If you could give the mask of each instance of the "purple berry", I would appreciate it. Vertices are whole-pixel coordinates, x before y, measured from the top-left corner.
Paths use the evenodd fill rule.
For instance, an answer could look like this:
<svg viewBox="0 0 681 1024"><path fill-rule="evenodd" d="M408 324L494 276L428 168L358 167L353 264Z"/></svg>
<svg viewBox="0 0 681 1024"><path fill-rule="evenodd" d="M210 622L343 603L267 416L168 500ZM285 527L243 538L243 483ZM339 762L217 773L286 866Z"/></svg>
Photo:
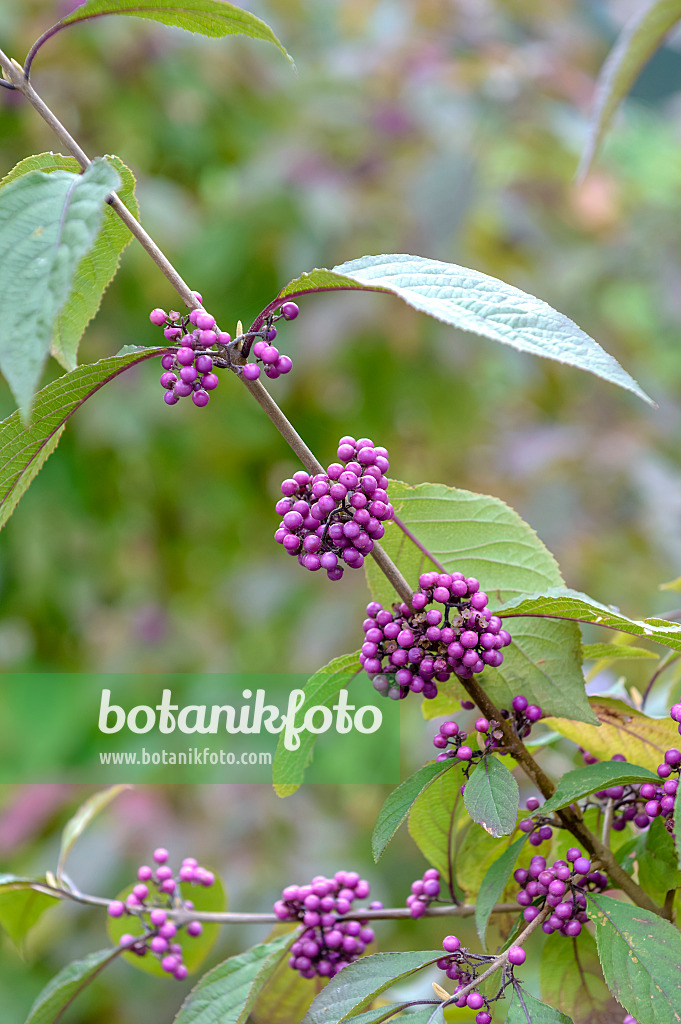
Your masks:
<svg viewBox="0 0 681 1024"><path fill-rule="evenodd" d="M208 404L210 397L208 393L204 390L199 390L194 392L192 396L192 400L194 404L198 407L204 407Z"/></svg>
<svg viewBox="0 0 681 1024"><path fill-rule="evenodd" d="M163 324L166 319L166 315L165 311L159 308L157 308L151 311L149 318L152 324L159 326Z"/></svg>
<svg viewBox="0 0 681 1024"><path fill-rule="evenodd" d="M281 313L286 320L293 320L299 315L299 307L295 302L287 301L281 305Z"/></svg>
<svg viewBox="0 0 681 1024"><path fill-rule="evenodd" d="M126 909L124 903L117 900L110 903L108 909L108 915L113 918L120 918L124 914Z"/></svg>
<svg viewBox="0 0 681 1024"><path fill-rule="evenodd" d="M515 966L522 965L526 959L526 952L522 947L516 946L511 946L508 952L508 961Z"/></svg>
<svg viewBox="0 0 681 1024"><path fill-rule="evenodd" d="M242 370L242 374L245 379L251 381L257 380L261 372L260 367L254 363L246 363Z"/></svg>

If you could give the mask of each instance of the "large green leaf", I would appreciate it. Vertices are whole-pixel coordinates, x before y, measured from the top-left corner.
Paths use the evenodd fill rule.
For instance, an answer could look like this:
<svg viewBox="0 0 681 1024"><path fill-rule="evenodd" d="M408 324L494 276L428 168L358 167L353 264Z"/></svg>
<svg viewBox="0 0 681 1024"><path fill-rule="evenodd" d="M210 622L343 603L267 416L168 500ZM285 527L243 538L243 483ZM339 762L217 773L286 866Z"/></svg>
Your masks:
<svg viewBox="0 0 681 1024"><path fill-rule="evenodd" d="M201 966L217 941L220 931L220 925L213 923L203 923L203 930L199 936L189 936L184 928L178 931L174 941L182 947L182 959L191 974L196 972ZM220 879L216 877L213 885L209 887L198 886L184 882L180 883L180 889L183 900L191 900L194 904L194 910L201 912L224 912L228 902ZM121 918L107 917L107 933L116 946L124 934L129 934L135 937L145 934L145 926L140 916L124 914ZM123 952L122 959L132 966L160 978L169 977L161 968L160 962L155 956L149 955L141 957L132 952ZM131 893L134 886L130 884L116 898L124 902Z"/></svg>
<svg viewBox="0 0 681 1024"><path fill-rule="evenodd" d="M678 857L674 839L665 827L665 823L661 817L655 817L649 828L643 835L644 842L636 857L639 883L649 893L655 893L662 903L666 894L671 889L681 887L681 872L678 868Z"/></svg>
<svg viewBox="0 0 681 1024"><path fill-rule="evenodd" d="M291 1024L291 1021L301 1021L307 1012L317 991L317 987L289 966L289 955L281 957L265 979L261 979L255 1001L249 1012L249 1021L253 1024ZM289 923L285 925L275 925L266 941L271 942L273 938L289 933L297 932L297 924Z"/></svg>
<svg viewBox="0 0 681 1024"><path fill-rule="evenodd" d="M61 844L57 873L57 878L61 879L67 859L76 841L89 825L91 821L115 799L122 792L132 787L126 784L119 784L94 794L84 802L65 826L62 833Z"/></svg>
<svg viewBox="0 0 681 1024"><path fill-rule="evenodd" d="M681 0L646 0L636 6L635 12L623 29L601 70L597 83L594 107L590 120L587 139L580 162L579 177L584 176L588 170L618 106L630 90L644 66L660 45L666 35L681 18Z"/></svg>
<svg viewBox="0 0 681 1024"><path fill-rule="evenodd" d="M529 994L525 989L519 986L514 989L505 1024L572 1024L572 1020L560 1011L538 1000Z"/></svg>
<svg viewBox="0 0 681 1024"><path fill-rule="evenodd" d="M392 791L380 810L372 836L372 849L375 861L379 860L386 847L408 814L410 808L419 795L440 775L455 766L455 762L432 762L425 765Z"/></svg>
<svg viewBox="0 0 681 1024"><path fill-rule="evenodd" d="M518 350L547 358L586 370L634 393L646 401L651 401L632 377L593 339L568 318L540 299L479 271L440 261L407 254L388 254L364 257L341 264L331 270L316 269L287 284L254 323L258 326L267 313L284 299L313 292L355 289L383 292L398 296L412 307L454 327L506 344Z"/></svg>
<svg viewBox="0 0 681 1024"><path fill-rule="evenodd" d="M658 655L644 648L632 646L627 644L605 643L582 644L582 655L585 660L595 660L609 663L613 661L646 659L651 660L657 659Z"/></svg>
<svg viewBox="0 0 681 1024"><path fill-rule="evenodd" d="M408 828L410 834L424 856L440 873L446 884L456 875L453 869L462 834L470 824L470 819L464 807L461 791L463 780L461 772L455 770L442 773L423 789L412 804L409 813Z"/></svg>
<svg viewBox="0 0 681 1024"><path fill-rule="evenodd" d="M91 248L81 260L76 269L69 297L55 320L50 352L68 371L76 367L79 342L85 329L98 310L104 293L118 268L122 251L132 239L131 233L111 207L106 204L101 226ZM0 182L0 190L11 181L33 170L47 172L62 170L77 173L81 170L75 158L49 152L28 157L16 165ZM121 183L117 191L120 199L134 216L138 217L139 211L135 193L135 178L130 169L116 156L109 155L106 159L118 172Z"/></svg>
<svg viewBox="0 0 681 1024"><path fill-rule="evenodd" d="M612 997L605 983L597 953L595 940L584 928L579 936L570 940L558 935L548 940L543 949L540 965L540 981L542 998L568 1015L577 1024L613 1024L622 1020L622 1010Z"/></svg>
<svg viewBox="0 0 681 1024"><path fill-rule="evenodd" d="M107 949L91 953L82 960L72 962L50 981L40 994L31 1008L25 1024L57 1024L61 1019L63 1014L77 997L119 954L118 950Z"/></svg>
<svg viewBox="0 0 681 1024"><path fill-rule="evenodd" d="M483 949L487 949L485 938L487 926L493 907L500 899L528 836L524 833L512 843L510 847L495 860L488 870L482 883L476 900L475 917L476 927Z"/></svg>
<svg viewBox="0 0 681 1024"><path fill-rule="evenodd" d="M313 1002L302 1024L335 1024L367 1008L371 1002L385 990L409 977L442 957L442 950L428 951L381 953L363 957L347 966L335 976Z"/></svg>
<svg viewBox="0 0 681 1024"><path fill-rule="evenodd" d="M30 880L8 875L0 875L0 926L7 934L19 952L23 952L24 942L27 934L49 907L53 906L58 898L32 888Z"/></svg>
<svg viewBox="0 0 681 1024"><path fill-rule="evenodd" d="M17 411L0 423L0 528L4 525L46 458L55 447L66 421L79 407L105 384L127 369L157 354L158 349L134 350L125 356L112 357L92 364L82 366L50 383L36 395L31 425L24 426Z"/></svg>
<svg viewBox="0 0 681 1024"><path fill-rule="evenodd" d="M341 691L359 671L358 652L336 658L316 672L307 682L304 688L306 700L296 719L296 724L300 724L305 713L306 707L315 706L331 707ZM295 750L286 749L284 732L280 736L273 761L273 779L275 791L279 796L284 797L293 794L302 784L305 770L312 760L317 737L315 733L306 731L300 734L300 746Z"/></svg>
<svg viewBox="0 0 681 1024"><path fill-rule="evenodd" d="M251 13L223 0L89 0L59 22L59 28L105 15L116 14L133 15L215 38L231 35L243 35L272 43L290 60L285 48L268 25Z"/></svg>
<svg viewBox="0 0 681 1024"><path fill-rule="evenodd" d="M495 838L510 834L515 829L519 802L519 787L514 777L498 758L490 754L483 757L468 779L464 793L464 803L471 817Z"/></svg>
<svg viewBox="0 0 681 1024"><path fill-rule="evenodd" d="M545 725L581 746L601 760L609 760L616 754L624 754L634 763L655 772L659 764L663 762L666 750L677 745L679 739L676 724L669 718L655 719L647 716L620 701L597 696L589 701L600 723L599 727L572 721L568 718L546 719Z"/></svg>
<svg viewBox="0 0 681 1024"><path fill-rule="evenodd" d="M58 169L49 173L32 171L22 175L0 189L0 304L3 314L0 324L0 366L17 400L23 419L28 419L33 399L49 349L57 318L70 296L76 268L93 245L101 226L106 196L121 184L117 171L104 160L96 160L82 175Z"/></svg>
<svg viewBox="0 0 681 1024"><path fill-rule="evenodd" d="M658 776L647 768L621 761L605 761L575 769L562 776L554 793L541 807L541 814L548 814L565 807L584 796L614 786L649 781L659 782Z"/></svg>
<svg viewBox="0 0 681 1024"><path fill-rule="evenodd" d="M295 932L254 947L223 962L204 976L188 996L175 1019L176 1024L244 1024L260 990L287 952L288 947L295 939Z"/></svg>
<svg viewBox="0 0 681 1024"><path fill-rule="evenodd" d="M493 606L528 593L561 586L563 581L556 561L527 523L507 504L496 498L438 484L411 485L391 480L389 492L398 517L447 572L459 571L479 579ZM509 627L514 642L504 649L504 662L501 668L483 672L484 688L498 705L509 707L514 694L521 693L549 713L584 721L595 721L586 698L581 665L581 635L574 623L529 618L515 621ZM382 543L409 583L417 588L419 574L435 566L395 523L388 523ZM388 608L395 598L390 586L371 558L365 562L369 584L375 598ZM441 715L452 709L440 704L435 710L429 707L436 702L424 701L424 713Z"/></svg>
<svg viewBox="0 0 681 1024"><path fill-rule="evenodd" d="M664 619L654 618L635 620L621 614L617 608L604 605L579 592L564 588L555 589L508 600L498 612L508 623L509 632L513 630L515 616L549 617L583 623L595 624L657 642L675 650L681 651L681 625Z"/></svg>
<svg viewBox="0 0 681 1024"><path fill-rule="evenodd" d="M655 914L607 896L588 894L587 911L594 924L599 956L607 984L616 999L642 1024L669 1024L681 1022L681 935L675 927Z"/></svg>

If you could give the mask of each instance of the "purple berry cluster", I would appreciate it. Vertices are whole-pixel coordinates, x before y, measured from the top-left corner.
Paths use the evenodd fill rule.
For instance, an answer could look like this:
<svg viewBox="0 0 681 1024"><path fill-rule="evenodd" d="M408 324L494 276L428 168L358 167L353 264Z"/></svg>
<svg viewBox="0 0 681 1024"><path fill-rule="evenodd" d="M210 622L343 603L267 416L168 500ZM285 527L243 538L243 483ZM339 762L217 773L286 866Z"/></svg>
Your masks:
<svg viewBox="0 0 681 1024"><path fill-rule="evenodd" d="M117 900L111 902L108 907L108 913L111 918L117 919L127 915L135 916L144 928L144 935L122 934L118 944L139 956L152 955L159 960L163 970L181 982L187 977L188 971L184 963L182 946L174 940L183 928L188 937L199 937L204 929L199 921L190 921L185 924L175 924L169 915L169 911L194 909L194 903L181 897L180 882L210 887L215 883L215 877L213 873L200 866L195 858L185 858L176 876L168 863L169 855L167 849L159 848L153 852L154 867L142 865L137 872L138 882L124 902Z"/></svg>
<svg viewBox="0 0 681 1024"><path fill-rule="evenodd" d="M411 917L415 919L422 917L429 905L439 897L441 889L439 870L429 867L421 878L414 881L411 886L411 893L407 898L406 903L410 910Z"/></svg>
<svg viewBox="0 0 681 1024"><path fill-rule="evenodd" d="M535 813L540 807L540 801L535 797L529 797L526 802L526 809L531 812L532 817L529 817L520 821L518 826L521 831L529 834L529 842L534 846L539 846L542 842L552 839L553 831L549 822L551 819Z"/></svg>
<svg viewBox="0 0 681 1024"><path fill-rule="evenodd" d="M518 904L524 908L523 917L528 922L533 921L547 904L553 911L541 926L546 935L558 932L565 936L574 937L580 934L583 925L587 922L585 891L602 892L608 885L607 877L601 872L591 870L591 862L579 849L574 847L567 851L566 860L557 860L548 868L546 858L536 854L532 859L528 869L520 868L514 872L514 879L521 887L516 897Z"/></svg>
<svg viewBox="0 0 681 1024"><path fill-rule="evenodd" d="M317 876L307 885L290 885L283 890L281 899L274 903L274 912L280 921L300 921L303 927L301 935L291 947L289 965L303 977L310 979L315 977L330 978L364 953L365 949L374 939L374 931L357 921L343 919L351 912L354 900L368 898L371 886L356 873L340 870L333 877ZM382 903L375 902L370 905L371 909L382 909Z"/></svg>
<svg viewBox="0 0 681 1024"><path fill-rule="evenodd" d="M474 727L481 740L480 749L474 749L465 743L469 733L461 730L457 722L453 720L445 721L433 739L433 744L440 752L435 760L440 761L455 758L467 765L466 776L474 763L487 753L503 748L503 734L497 722L488 720L484 715L475 720ZM529 704L524 695L516 695L512 702L512 712L501 708L501 714L504 719L510 722L516 734L521 738L527 737L533 725L544 715L540 706Z"/></svg>
<svg viewBox="0 0 681 1024"><path fill-rule="evenodd" d="M350 568L360 568L375 544L384 534L383 523L393 517L393 508L387 496L389 462L387 449L375 446L369 438L356 439L347 436L340 439L337 451L339 462L330 464L326 472L312 476L301 470L281 483L282 496L274 510L283 518L274 537L290 555L296 555L300 564L310 571L325 570L330 580L339 580L343 575L343 563Z"/></svg>
<svg viewBox="0 0 681 1024"><path fill-rule="evenodd" d="M232 339L230 334L219 329L213 316L201 308L194 309L187 315L156 308L149 313L152 324L163 327L165 340L175 348L165 353L161 360L163 372L160 379L166 404L175 405L179 400L191 396L196 407L205 407L209 402L210 394L220 383L215 368L229 368L251 381L256 380L260 375L262 365L267 376L273 379L290 372L293 364L289 357L280 353L272 344L278 332L273 323L279 319L294 320L298 314L298 306L292 302L284 302L278 313L268 317L260 331ZM233 363L230 352L237 349L244 358L252 351L257 362ZM202 302L201 294L193 292L197 301Z"/></svg>
<svg viewBox="0 0 681 1024"><path fill-rule="evenodd" d="M502 627L502 620L487 608L488 597L480 588L478 580L459 573L427 572L419 577L419 589L412 598L412 610L404 603L393 606L393 611L384 610L378 602L369 603L364 623L365 641L359 658L379 694L402 700L409 692L422 693L427 700L437 696L437 683L447 681L452 674L467 680L487 666L498 667L503 661L502 648L511 643L511 636ZM435 602L445 606L428 608Z"/></svg>
<svg viewBox="0 0 681 1024"><path fill-rule="evenodd" d="M459 938L454 935L447 935L442 943L446 956L437 961L437 966L446 973L447 978L456 982L453 997L473 983L479 971L484 969L495 959L495 955L473 954L466 948L462 948ZM453 1001L453 1005L478 1011L475 1017L476 1024L490 1024L492 1016L490 1012L490 1003L501 997L506 986L504 984L498 994L492 1000L475 989ZM526 959L525 950L520 946L512 946L508 951L508 975L512 977L513 968L522 965Z"/></svg>

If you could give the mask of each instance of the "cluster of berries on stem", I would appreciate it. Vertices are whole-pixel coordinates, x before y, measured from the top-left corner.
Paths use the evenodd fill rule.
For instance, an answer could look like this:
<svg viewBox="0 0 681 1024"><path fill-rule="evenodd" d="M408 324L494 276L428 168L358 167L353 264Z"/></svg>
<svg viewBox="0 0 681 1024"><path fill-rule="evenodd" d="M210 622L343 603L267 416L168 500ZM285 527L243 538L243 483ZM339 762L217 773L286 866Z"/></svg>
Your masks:
<svg viewBox="0 0 681 1024"><path fill-rule="evenodd" d="M393 518L393 509L387 495L389 462L387 449L375 446L370 439L345 436L340 440L337 451L338 462L330 464L326 472L313 475L301 470L281 483L282 495L274 509L282 518L274 537L290 555L297 556L300 564L310 571L325 570L329 579L335 582L343 576L343 563L350 568L360 568L367 556L384 533L383 523Z"/></svg>
<svg viewBox="0 0 681 1024"><path fill-rule="evenodd" d="M523 909L523 917L529 923L539 916L545 905L553 909L542 925L543 930L547 935L556 932L568 937L575 937L580 934L582 927L588 920L585 892L602 892L608 885L608 878L601 872L592 870L591 862L577 847L567 850L566 860L559 859L549 866L542 855L534 855L528 868L518 868L514 873L514 879L521 887L515 899Z"/></svg>
<svg viewBox="0 0 681 1024"><path fill-rule="evenodd" d="M474 983L478 973L496 959L495 955L474 954L462 947L459 938L454 935L447 935L443 941L443 949L447 955L437 961L437 966L446 973L447 978L457 983L451 1000L454 1006L478 1011L475 1017L476 1024L491 1024L490 1003L502 997L504 990L508 984L513 982L513 968L522 965L526 958L525 950L520 946L511 946L508 952L508 963L504 973L504 978L499 992L491 999L474 989L456 999L457 994Z"/></svg>
<svg viewBox="0 0 681 1024"><path fill-rule="evenodd" d="M441 890L439 870L430 868L425 871L423 876L412 883L410 895L406 898L406 903L410 910L411 917L417 919L423 916L431 902L438 899Z"/></svg>
<svg viewBox="0 0 681 1024"><path fill-rule="evenodd" d="M137 872L138 882L124 901L116 900L109 904L108 913L111 918L118 919L127 915L134 916L143 926L144 932L140 937L126 933L120 936L118 945L141 957L150 954L158 959L164 972L181 981L187 977L188 970L183 961L183 946L176 940L181 931L194 938L202 934L203 929L200 921L190 921L185 924L176 924L169 915L169 911L194 910L193 902L182 898L180 883L187 883L210 888L215 882L215 874L200 866L195 858L185 858L176 876L168 863L169 855L167 849L159 848L153 852L154 866L142 865Z"/></svg>
<svg viewBox="0 0 681 1024"><path fill-rule="evenodd" d="M419 589L412 598L412 609L404 603L394 605L392 611L386 610L377 601L367 605L367 618L364 623L365 639L359 658L378 693L393 699L403 699L409 692L420 693L428 700L437 696L439 682L445 682L454 674L462 679L469 679L487 666L498 667L503 661L502 648L511 643L510 634L502 628L502 620L487 608L488 597L480 588L478 580L458 572L450 573L426 572L419 577ZM440 604L442 608L428 606Z"/></svg>
<svg viewBox="0 0 681 1024"><path fill-rule="evenodd" d="M355 900L366 899L370 893L370 884L356 873L340 870L331 878L317 875L308 885L289 885L283 890L281 899L274 903L274 912L280 921L299 921L302 926L301 934L291 947L289 965L303 977L309 979L319 976L323 978L333 978L342 968L359 958L374 939L374 931L357 921L344 919L351 911ZM382 909L381 902L370 903L370 909Z"/></svg>
<svg viewBox="0 0 681 1024"><path fill-rule="evenodd" d="M460 728L459 724L452 719L444 722L433 739L433 744L440 752L435 760L442 761L455 758L464 764L464 770L467 777L475 763L487 753L503 750L504 742L503 733L497 722L480 715L475 721L474 726L480 745L479 749L474 749L465 742L468 738L468 733ZM523 695L516 695L512 701L512 711L501 709L501 716L511 724L517 736L522 739L528 736L532 725L541 719L543 712L539 706L530 704Z"/></svg>
<svg viewBox="0 0 681 1024"><path fill-rule="evenodd" d="M295 319L299 311L296 303L284 302L279 313L269 316L259 331L239 336L233 340L230 334L219 329L213 316L200 307L185 315L173 310L167 313L159 307L150 312L150 322L156 326L163 327L164 337L173 348L162 356L161 361L163 372L160 379L164 392L164 400L167 405L175 405L183 398L191 397L196 407L205 407L209 402L210 394L220 383L214 369L229 368L251 381L256 380L260 375L262 365L267 376L273 379L289 372L293 365L289 356L281 354L272 343L278 334L273 322L282 318L289 320ZM231 355L236 349L243 360L252 352L257 362L234 362ZM198 302L202 301L200 293L193 292Z"/></svg>

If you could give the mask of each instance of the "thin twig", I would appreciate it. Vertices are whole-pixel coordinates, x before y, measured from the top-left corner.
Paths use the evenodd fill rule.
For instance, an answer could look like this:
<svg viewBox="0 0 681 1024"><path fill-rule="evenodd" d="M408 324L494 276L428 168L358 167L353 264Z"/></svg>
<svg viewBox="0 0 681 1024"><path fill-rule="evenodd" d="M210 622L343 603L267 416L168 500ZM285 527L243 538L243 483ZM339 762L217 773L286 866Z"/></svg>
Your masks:
<svg viewBox="0 0 681 1024"><path fill-rule="evenodd" d="M670 650L660 661L652 675L647 685L642 697L641 706L640 710L643 711L644 708L653 686L662 673L672 664L681 657L681 652Z"/></svg>

